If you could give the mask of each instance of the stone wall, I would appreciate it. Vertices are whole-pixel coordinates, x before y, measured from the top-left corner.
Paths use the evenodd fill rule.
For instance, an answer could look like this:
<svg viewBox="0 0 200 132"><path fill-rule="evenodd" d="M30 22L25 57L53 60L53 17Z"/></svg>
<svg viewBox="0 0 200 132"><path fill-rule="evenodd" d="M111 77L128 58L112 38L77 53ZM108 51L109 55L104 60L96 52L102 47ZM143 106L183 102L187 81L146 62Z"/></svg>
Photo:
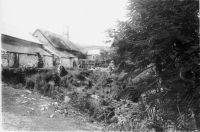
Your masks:
<svg viewBox="0 0 200 132"><path fill-rule="evenodd" d="M19 67L37 67L38 65L38 56L37 55L23 54L19 54Z"/></svg>
<svg viewBox="0 0 200 132"><path fill-rule="evenodd" d="M0 56L2 56L2 60L1 65L4 67L13 67L15 62L15 57L16 59L15 55L17 54L13 53L4 53Z"/></svg>
<svg viewBox="0 0 200 132"><path fill-rule="evenodd" d="M44 66L44 68L48 68L53 67L53 57L49 56L43 56Z"/></svg>
<svg viewBox="0 0 200 132"><path fill-rule="evenodd" d="M61 58L61 65L65 67L66 68L72 68L72 63L70 59L68 58Z"/></svg>
<svg viewBox="0 0 200 132"><path fill-rule="evenodd" d="M2 62L1 63L2 67L19 67L17 68L24 67L35 67L35 69L38 65L38 56L33 54L26 54L12 53L6 52L1 54L2 58ZM51 56L43 56L42 55L44 64L43 68L52 68L53 66L53 57Z"/></svg>

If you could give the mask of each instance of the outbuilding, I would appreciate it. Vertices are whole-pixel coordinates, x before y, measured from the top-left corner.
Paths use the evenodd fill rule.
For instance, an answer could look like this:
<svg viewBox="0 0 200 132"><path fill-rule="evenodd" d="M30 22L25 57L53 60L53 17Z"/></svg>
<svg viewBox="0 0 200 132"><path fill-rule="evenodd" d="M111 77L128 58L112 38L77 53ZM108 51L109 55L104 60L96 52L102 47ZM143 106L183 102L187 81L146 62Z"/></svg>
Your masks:
<svg viewBox="0 0 200 132"><path fill-rule="evenodd" d="M3 33L1 36L2 44L2 48L1 52L2 58L2 67L10 67L15 68L26 67L45 68L49 68L53 67L53 57L52 53L44 49L42 44L33 39L31 35L29 37L32 39L24 38L18 38L18 37Z"/></svg>
<svg viewBox="0 0 200 132"><path fill-rule="evenodd" d="M33 34L33 36L39 40L40 42L44 44L44 48L48 50L54 54L56 55L57 59L59 59L60 65L66 68L76 68L78 65L78 57L72 54L70 51L76 51L78 50L76 46L70 41L68 40L63 36L47 31L39 29L37 29Z"/></svg>

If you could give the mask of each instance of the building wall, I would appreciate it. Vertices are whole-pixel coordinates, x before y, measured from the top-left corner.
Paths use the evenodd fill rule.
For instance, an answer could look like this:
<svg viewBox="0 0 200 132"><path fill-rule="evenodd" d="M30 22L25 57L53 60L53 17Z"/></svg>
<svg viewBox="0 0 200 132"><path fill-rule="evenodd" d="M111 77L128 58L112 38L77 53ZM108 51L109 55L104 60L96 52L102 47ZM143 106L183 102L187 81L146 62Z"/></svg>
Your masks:
<svg viewBox="0 0 200 132"><path fill-rule="evenodd" d="M7 59L2 58L1 62L2 60L1 65L4 67L8 67L8 63Z"/></svg>
<svg viewBox="0 0 200 132"><path fill-rule="evenodd" d="M75 69L76 67L77 69L79 62L77 56L76 58L75 56L72 60L72 62L73 64L72 64ZM74 62L75 64L75 68L74 66Z"/></svg>
<svg viewBox="0 0 200 132"><path fill-rule="evenodd" d="M53 67L53 57L51 56L43 56L44 68L48 68Z"/></svg>
<svg viewBox="0 0 200 132"><path fill-rule="evenodd" d="M75 58L61 58L61 65L65 67L66 68L74 68L78 67L78 58L74 57Z"/></svg>
<svg viewBox="0 0 200 132"><path fill-rule="evenodd" d="M3 55L2 56L2 61L1 63L3 67L14 67L14 64L16 64L16 67L37 67L38 63L38 57L35 55L22 54L14 53L8 53L10 52L7 53Z"/></svg>
<svg viewBox="0 0 200 132"><path fill-rule="evenodd" d="M19 60L16 60L16 62L19 62L19 66L16 67L37 67L38 65L38 56L36 55L24 54L12 53L6 52L8 53L2 53L1 56L2 56L2 60L1 65L4 67L13 67L15 62L15 59L18 59L19 57ZM41 56L43 57L44 67L42 68L52 68L53 66L53 57L51 56Z"/></svg>
<svg viewBox="0 0 200 132"><path fill-rule="evenodd" d="M78 64L78 58L76 56L74 59L77 64Z"/></svg>
<svg viewBox="0 0 200 132"><path fill-rule="evenodd" d="M55 48L53 47L49 44L49 41L41 34L42 33L37 30L38 31L34 32L33 36L37 38L40 42L45 44L47 44L43 46L49 51L52 51L50 50L49 49ZM53 60L52 58L52 64L46 64L45 64L47 68L47 65L51 65L49 66L53 65L52 66L59 64L60 60L57 56L54 56ZM49 59L46 61L50 61L50 58L46 58ZM54 64L53 62L54 60Z"/></svg>
<svg viewBox="0 0 200 132"><path fill-rule="evenodd" d="M94 60L92 61L99 60L100 59L100 55L94 54L92 55L87 55L87 59L90 60Z"/></svg>
<svg viewBox="0 0 200 132"><path fill-rule="evenodd" d="M5 53L0 56L2 56L2 60L1 65L4 67L13 67L14 66L15 54L16 53Z"/></svg>
<svg viewBox="0 0 200 132"><path fill-rule="evenodd" d="M37 67L38 65L38 56L36 55L20 54L19 55L19 67Z"/></svg>
<svg viewBox="0 0 200 132"><path fill-rule="evenodd" d="M8 61L8 65L9 67L13 67L14 66L15 56L17 54L13 53L8 53L9 55Z"/></svg>
<svg viewBox="0 0 200 132"><path fill-rule="evenodd" d="M61 65L65 67L66 68L72 68L71 60L68 58L61 58Z"/></svg>
<svg viewBox="0 0 200 132"><path fill-rule="evenodd" d="M5 52L1 52L1 58L2 56L1 61L1 65L4 67L8 67L9 61L8 62L9 56L9 54Z"/></svg>
<svg viewBox="0 0 200 132"><path fill-rule="evenodd" d="M20 67L25 66L33 67L37 67L38 65L38 56L36 55L30 55L24 54L20 54L19 59L19 61ZM51 56L42 56L44 64L43 68L52 68L53 66L53 57Z"/></svg>
<svg viewBox="0 0 200 132"><path fill-rule="evenodd" d="M94 56L92 55L87 55L87 59L90 60L94 60Z"/></svg>
<svg viewBox="0 0 200 132"><path fill-rule="evenodd" d="M71 58L67 58L61 57L60 61L62 66L64 66L66 68L73 68L74 63L73 65L74 61L75 62L77 67L78 65L78 58L77 57ZM47 39L38 31L37 30L34 34L35 37L41 42L48 45L48 48L55 48L50 46L52 45L49 45L49 43Z"/></svg>

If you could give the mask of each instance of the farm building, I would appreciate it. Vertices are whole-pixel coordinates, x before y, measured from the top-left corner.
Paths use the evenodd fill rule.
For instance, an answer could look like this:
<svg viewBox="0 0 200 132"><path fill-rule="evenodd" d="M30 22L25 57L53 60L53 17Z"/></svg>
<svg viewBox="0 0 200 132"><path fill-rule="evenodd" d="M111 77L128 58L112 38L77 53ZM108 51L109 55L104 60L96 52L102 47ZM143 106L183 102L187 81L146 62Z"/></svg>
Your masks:
<svg viewBox="0 0 200 132"><path fill-rule="evenodd" d="M41 43L44 43L44 47L47 51L48 50L54 54L59 58L60 64L66 68L76 68L78 65L78 57L72 54L71 52L76 51L78 51L78 49L73 43L63 36L53 33L51 33L51 32L38 29L33 33L33 36L37 38Z"/></svg>
<svg viewBox="0 0 200 132"><path fill-rule="evenodd" d="M99 59L100 55L100 49L91 49L93 50L88 50L87 55L87 59L90 60L94 61L98 59Z"/></svg>
<svg viewBox="0 0 200 132"><path fill-rule="evenodd" d="M19 38L13 35L9 35L8 33L4 33L1 35L2 43L2 48L1 52L2 58L2 67L11 67L15 68L24 67L29 67L48 68L53 67L53 55L48 51L44 49L42 44L31 36L31 35L27 37L21 37Z"/></svg>

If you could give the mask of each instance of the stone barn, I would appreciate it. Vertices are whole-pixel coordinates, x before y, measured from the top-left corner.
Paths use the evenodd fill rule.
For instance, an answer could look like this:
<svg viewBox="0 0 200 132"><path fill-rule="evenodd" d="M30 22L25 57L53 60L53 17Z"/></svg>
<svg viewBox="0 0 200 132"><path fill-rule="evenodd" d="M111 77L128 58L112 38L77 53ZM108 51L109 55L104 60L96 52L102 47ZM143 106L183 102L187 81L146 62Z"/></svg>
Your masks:
<svg viewBox="0 0 200 132"><path fill-rule="evenodd" d="M57 56L54 56L60 59L59 60L60 64L66 68L74 68L78 67L78 57L72 54L72 52L74 52L78 51L78 48L73 43L63 36L47 31L41 30L42 29L37 29L33 34L33 36L37 38L41 43L44 43L44 48L50 51Z"/></svg>
<svg viewBox="0 0 200 132"><path fill-rule="evenodd" d="M1 55L2 57L2 67L18 68L25 67L45 68L49 68L53 67L53 57L52 53L44 49L42 44L38 42L33 39L29 40L30 39L20 38L14 37L7 34L3 34L1 35L2 45Z"/></svg>

